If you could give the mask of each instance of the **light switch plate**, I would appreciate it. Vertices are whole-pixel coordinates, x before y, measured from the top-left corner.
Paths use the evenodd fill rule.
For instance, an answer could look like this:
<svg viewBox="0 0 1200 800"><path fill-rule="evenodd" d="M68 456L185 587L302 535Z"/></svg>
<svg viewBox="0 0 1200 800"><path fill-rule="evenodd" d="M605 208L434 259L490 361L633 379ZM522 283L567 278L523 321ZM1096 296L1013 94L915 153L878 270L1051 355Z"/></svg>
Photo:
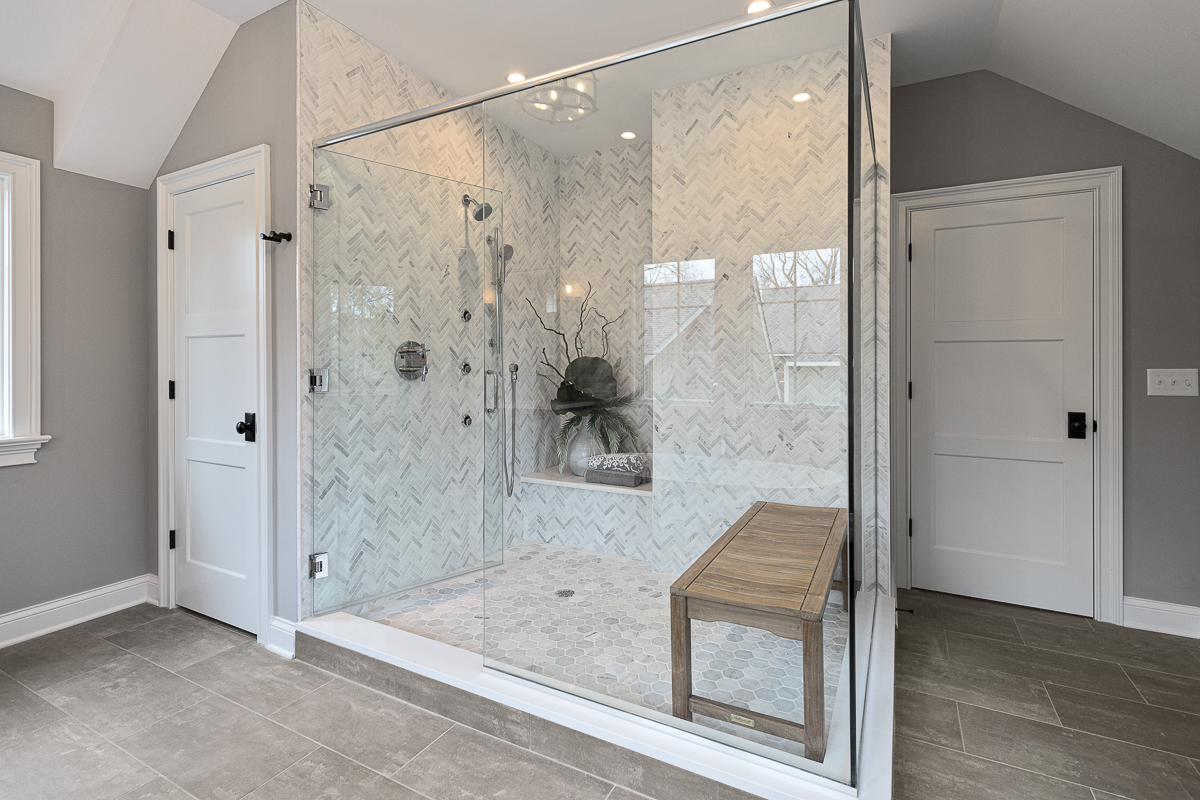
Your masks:
<svg viewBox="0 0 1200 800"><path fill-rule="evenodd" d="M1148 389L1148 395L1193 396L1198 396L1198 369L1149 369L1147 373Z"/></svg>

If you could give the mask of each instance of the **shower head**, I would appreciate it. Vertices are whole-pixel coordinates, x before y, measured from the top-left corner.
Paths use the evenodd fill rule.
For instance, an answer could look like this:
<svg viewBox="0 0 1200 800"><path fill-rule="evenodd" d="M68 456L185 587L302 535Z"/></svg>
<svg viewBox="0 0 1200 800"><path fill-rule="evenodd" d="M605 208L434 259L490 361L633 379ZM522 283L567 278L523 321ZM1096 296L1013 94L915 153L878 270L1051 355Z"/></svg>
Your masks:
<svg viewBox="0 0 1200 800"><path fill-rule="evenodd" d="M514 250L511 245L506 244L502 249L501 258L505 266L513 258Z"/></svg>
<svg viewBox="0 0 1200 800"><path fill-rule="evenodd" d="M489 217L492 212L492 207L486 202L482 204L475 200L468 194L463 194L462 201L464 207L474 206L475 209L472 215L476 221L481 221Z"/></svg>

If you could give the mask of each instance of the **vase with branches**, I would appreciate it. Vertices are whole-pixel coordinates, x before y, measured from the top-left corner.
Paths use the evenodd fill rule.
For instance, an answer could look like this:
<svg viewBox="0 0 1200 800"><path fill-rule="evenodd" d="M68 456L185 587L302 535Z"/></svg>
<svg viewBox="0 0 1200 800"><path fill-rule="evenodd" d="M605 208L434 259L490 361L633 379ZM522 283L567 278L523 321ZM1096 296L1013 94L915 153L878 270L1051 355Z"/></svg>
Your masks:
<svg viewBox="0 0 1200 800"><path fill-rule="evenodd" d="M557 447L560 460L559 472L565 468L572 434L589 435L603 453L612 453L620 450L622 437L627 436L634 451L641 450L636 423L629 417L628 408L641 396L640 388L623 395L618 394L616 370L620 365L619 359L615 366L609 360L609 327L619 322L627 311L610 320L591 305L593 292L590 282L580 308L578 328L570 339L564 331L547 325L532 302L526 299L543 329L556 335L562 342L567 365L562 371L549 359L546 348L542 349L542 363L550 372L539 371L537 375L557 385L556 397L551 402L551 409L556 415L566 417L560 427L557 438ZM599 356L584 355L584 331L589 313L599 320L602 351Z"/></svg>

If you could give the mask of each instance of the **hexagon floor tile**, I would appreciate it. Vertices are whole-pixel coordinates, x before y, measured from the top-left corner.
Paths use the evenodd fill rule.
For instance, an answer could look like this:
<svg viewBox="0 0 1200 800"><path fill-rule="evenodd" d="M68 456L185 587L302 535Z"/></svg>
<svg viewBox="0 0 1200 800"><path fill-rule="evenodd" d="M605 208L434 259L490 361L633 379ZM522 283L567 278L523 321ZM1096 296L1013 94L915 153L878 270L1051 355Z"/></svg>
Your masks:
<svg viewBox="0 0 1200 800"><path fill-rule="evenodd" d="M669 588L677 576L651 572L646 561L518 539L507 548L503 564L405 592L350 613L471 650L508 664L614 698L671 714ZM704 697L803 722L802 644L760 630L737 625L693 621L694 692ZM825 615L825 712L828 731L848 638L848 614L841 609L841 594L831 592ZM802 755L803 745L699 716L696 722Z"/></svg>

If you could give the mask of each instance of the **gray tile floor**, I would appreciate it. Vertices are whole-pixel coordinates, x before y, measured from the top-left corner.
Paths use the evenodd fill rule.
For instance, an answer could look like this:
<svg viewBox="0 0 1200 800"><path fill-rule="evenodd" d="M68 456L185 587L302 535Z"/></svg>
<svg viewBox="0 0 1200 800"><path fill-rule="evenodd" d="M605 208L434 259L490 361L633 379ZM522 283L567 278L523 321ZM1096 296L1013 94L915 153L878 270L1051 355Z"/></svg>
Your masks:
<svg viewBox="0 0 1200 800"><path fill-rule="evenodd" d="M1200 641L1113 626L1083 618L922 591L902 591L897 606L915 613L900 612L896 659L896 704L895 799L900 800L1000 800L1004 798L1086 800L1200 800Z"/></svg>
<svg viewBox="0 0 1200 800"><path fill-rule="evenodd" d="M189 798L220 800L473 800L493 797L508 800L647 800L643 796L571 767L305 664L274 656L242 633L183 611L169 612L146 604L0 650L0 798L18 800L181 800Z"/></svg>
<svg viewBox="0 0 1200 800"><path fill-rule="evenodd" d="M647 561L531 541L517 540L506 549L504 565L442 581L351 612L360 616L487 655L491 659L611 697L671 715L669 589L676 576L652 572ZM803 722L802 643L743 626L695 621L693 625L694 692L704 697ZM841 593L834 591L826 608L824 640L826 728L831 724L848 635L848 614L841 609ZM803 745L698 715L696 722L803 756Z"/></svg>

